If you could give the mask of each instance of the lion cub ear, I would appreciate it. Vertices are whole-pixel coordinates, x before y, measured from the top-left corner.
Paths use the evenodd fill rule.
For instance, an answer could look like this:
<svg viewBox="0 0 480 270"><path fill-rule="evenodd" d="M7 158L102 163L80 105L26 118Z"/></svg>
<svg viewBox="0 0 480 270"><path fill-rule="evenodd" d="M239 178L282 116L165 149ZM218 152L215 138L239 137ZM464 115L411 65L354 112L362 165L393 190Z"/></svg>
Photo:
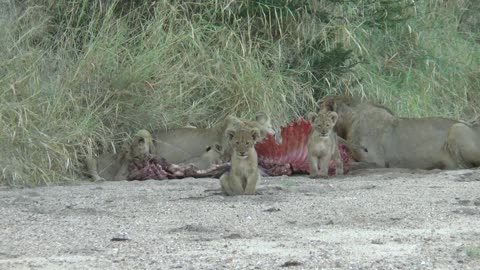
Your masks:
<svg viewBox="0 0 480 270"><path fill-rule="evenodd" d="M250 131L252 138L255 142L258 142L260 139L260 130L257 128L252 128Z"/></svg>
<svg viewBox="0 0 480 270"><path fill-rule="evenodd" d="M320 102L320 105L321 111L325 112L336 111L336 103L333 97L328 97L326 98Z"/></svg>
<svg viewBox="0 0 480 270"><path fill-rule="evenodd" d="M234 136L236 131L231 129L230 129L228 130L227 130L225 134L226 134L226 136L230 142L232 140Z"/></svg>
<svg viewBox="0 0 480 270"><path fill-rule="evenodd" d="M313 123L315 119L317 116L317 114L313 112L309 112L307 115L307 120L312 123Z"/></svg>
<svg viewBox="0 0 480 270"><path fill-rule="evenodd" d="M329 113L331 119L333 123L336 123L338 119L338 115L337 113L332 111L332 112Z"/></svg>
<svg viewBox="0 0 480 270"><path fill-rule="evenodd" d="M262 124L266 124L270 123L271 119L270 118L265 112L261 111L259 112L257 112L255 118L258 123Z"/></svg>
<svg viewBox="0 0 480 270"><path fill-rule="evenodd" d="M217 153L222 153L223 149L223 148L220 144L216 143L214 143L214 147L215 151L219 152Z"/></svg>

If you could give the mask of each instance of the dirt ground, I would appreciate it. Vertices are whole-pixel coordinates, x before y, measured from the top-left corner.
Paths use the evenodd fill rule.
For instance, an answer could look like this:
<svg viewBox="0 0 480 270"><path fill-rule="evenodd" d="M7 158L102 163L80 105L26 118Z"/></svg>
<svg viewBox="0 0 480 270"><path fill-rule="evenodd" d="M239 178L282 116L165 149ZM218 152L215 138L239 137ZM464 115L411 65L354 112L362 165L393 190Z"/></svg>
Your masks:
<svg viewBox="0 0 480 270"><path fill-rule="evenodd" d="M78 185L15 189L0 186L0 269L430 269L480 269L480 170L434 171L382 170L360 170L353 174L329 179L313 180L303 176L263 178L258 187L258 196L225 197L220 194L218 179L190 179L161 181L84 183Z"/></svg>

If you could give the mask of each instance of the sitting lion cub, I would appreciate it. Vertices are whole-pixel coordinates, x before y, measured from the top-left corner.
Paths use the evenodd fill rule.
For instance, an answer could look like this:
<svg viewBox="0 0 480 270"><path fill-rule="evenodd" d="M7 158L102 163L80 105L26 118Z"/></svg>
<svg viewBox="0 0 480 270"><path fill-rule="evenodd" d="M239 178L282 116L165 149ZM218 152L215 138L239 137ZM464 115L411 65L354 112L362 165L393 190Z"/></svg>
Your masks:
<svg viewBox="0 0 480 270"><path fill-rule="evenodd" d="M310 168L310 178L328 177L328 169L330 160L334 159L336 166L336 176L344 173L342 160L338 149L337 136L333 129L338 118L338 115L334 112L326 112L322 111L318 115L312 112L308 114L308 119L312 124L312 130L308 140L307 149L308 147L308 157Z"/></svg>
<svg viewBox="0 0 480 270"><path fill-rule="evenodd" d="M258 167L258 160L255 145L261 138L260 132L258 128L251 128L243 124L239 124L233 129L226 130L226 135L229 143L232 149L231 160L231 169L220 177L220 182L222 190L226 195L254 195L256 190L256 185L261 176Z"/></svg>

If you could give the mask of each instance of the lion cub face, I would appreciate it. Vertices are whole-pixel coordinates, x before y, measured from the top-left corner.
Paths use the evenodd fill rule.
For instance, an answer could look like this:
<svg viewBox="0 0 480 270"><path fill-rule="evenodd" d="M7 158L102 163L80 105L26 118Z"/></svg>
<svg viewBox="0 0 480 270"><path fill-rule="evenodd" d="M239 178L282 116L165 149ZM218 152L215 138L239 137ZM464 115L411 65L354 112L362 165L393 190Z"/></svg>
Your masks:
<svg viewBox="0 0 480 270"><path fill-rule="evenodd" d="M271 122L271 118L264 112L257 112L256 114L255 121L259 123L262 128L264 129L264 133L267 133L265 134L259 134L265 136L268 134L270 134L276 138L277 134ZM259 132L262 133L262 131Z"/></svg>
<svg viewBox="0 0 480 270"><path fill-rule="evenodd" d="M227 134L230 144L233 149L233 155L241 159L247 159L251 153L251 150L254 150L255 143L259 140L260 136L260 131L256 128L249 129L242 127L234 130L227 130Z"/></svg>
<svg viewBox="0 0 480 270"><path fill-rule="evenodd" d="M327 112L321 111L321 112L317 114L312 112L308 114L308 120L312 123L312 127L314 131L315 131L321 136L326 137L330 135L330 133L335 125L337 121L338 117L337 113L333 112Z"/></svg>
<svg viewBox="0 0 480 270"><path fill-rule="evenodd" d="M129 154L132 159L138 159L143 160L147 158L148 156L152 151L151 147L153 147L151 135L148 131L144 130L141 130L135 134L132 141L130 145Z"/></svg>

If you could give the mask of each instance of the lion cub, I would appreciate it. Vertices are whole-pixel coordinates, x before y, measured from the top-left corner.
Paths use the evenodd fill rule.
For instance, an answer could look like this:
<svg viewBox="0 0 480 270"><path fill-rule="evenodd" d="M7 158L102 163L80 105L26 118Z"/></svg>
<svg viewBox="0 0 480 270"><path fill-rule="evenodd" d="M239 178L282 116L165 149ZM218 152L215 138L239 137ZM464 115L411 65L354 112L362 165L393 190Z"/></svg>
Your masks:
<svg viewBox="0 0 480 270"><path fill-rule="evenodd" d="M101 155L96 159L93 156L91 148L88 149L88 154L86 158L86 163L88 174L92 179L94 181L115 181L126 180L128 175L128 165L131 161L136 164L141 164L150 158L150 154L154 147L151 135L147 130L139 130L133 137L132 141L123 146L119 153L113 154L108 153Z"/></svg>
<svg viewBox="0 0 480 270"><path fill-rule="evenodd" d="M310 168L310 178L328 177L329 162L333 159L336 164L336 176L344 173L342 160L338 149L337 136L333 129L338 118L338 115L334 112L325 112L321 111L318 115L312 112L308 114L308 119L312 124L312 130L308 140L308 157Z"/></svg>
<svg viewBox="0 0 480 270"><path fill-rule="evenodd" d="M237 125L236 128L227 130L226 135L229 143L232 149L231 160L231 167L230 171L223 174L220 179L220 182L222 190L226 195L254 195L256 190L256 185L260 178L260 173L258 167L258 160L255 145L261 138L260 132L258 128L251 128L245 125Z"/></svg>

